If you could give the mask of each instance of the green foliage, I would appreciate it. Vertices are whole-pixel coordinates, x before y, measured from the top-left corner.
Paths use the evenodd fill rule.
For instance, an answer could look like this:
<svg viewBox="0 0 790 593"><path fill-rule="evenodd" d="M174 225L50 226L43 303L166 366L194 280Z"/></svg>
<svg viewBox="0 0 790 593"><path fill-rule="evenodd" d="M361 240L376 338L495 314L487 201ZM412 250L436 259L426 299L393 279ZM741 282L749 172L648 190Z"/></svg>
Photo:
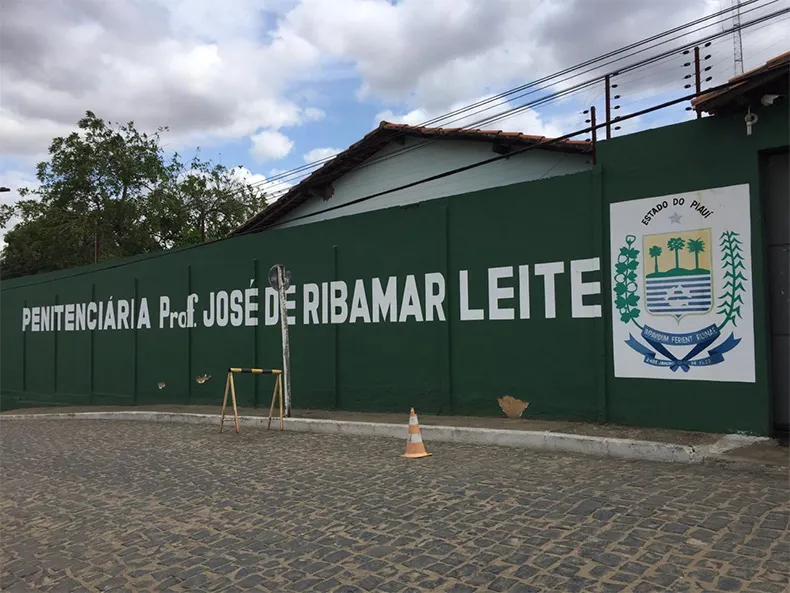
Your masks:
<svg viewBox="0 0 790 593"><path fill-rule="evenodd" d="M621 321L625 323L632 321L639 327L643 327L635 320L642 313L638 307L640 299L636 282L639 250L632 248L637 238L629 234L626 238L626 245L621 248L615 267L614 285L615 299L615 304L621 316Z"/></svg>
<svg viewBox="0 0 790 593"><path fill-rule="evenodd" d="M675 268L679 268L679 253L685 246L685 240L681 238L672 238L668 241L667 245L670 250L675 252Z"/></svg>
<svg viewBox="0 0 790 593"><path fill-rule="evenodd" d="M658 259L661 255L663 251L661 247L656 245L652 245L649 250L649 256L654 258L655 266L655 270L654 268L655 273L659 273Z"/></svg>
<svg viewBox="0 0 790 593"><path fill-rule="evenodd" d="M725 291L716 312L725 316L724 320L719 326L720 330L731 322L733 326L737 326L736 318L741 318L740 308L743 303L742 295L746 290L743 282L747 280L742 271L746 269L743 260L741 244L738 233L730 231L724 231L720 238L720 246L722 250L722 263L725 271L724 278L728 280L724 284Z"/></svg>
<svg viewBox="0 0 790 593"><path fill-rule="evenodd" d="M177 153L168 167L168 181L151 193L148 200L149 212L152 218L152 229L159 243L164 247L178 247L220 238L228 234L254 214L266 207L265 195L237 177L233 171L217 164L212 164L195 156L186 167Z"/></svg>
<svg viewBox="0 0 790 593"><path fill-rule="evenodd" d="M18 224L5 235L5 244L0 261L0 272L4 278L50 271L220 238L266 206L264 195L237 178L232 170L200 160L197 156L185 166L177 153L168 161L160 144L160 136L168 128L160 128L153 134L140 133L131 122L122 125L104 121L89 110L78 123L78 130L67 136L54 138L49 149L49 159L37 166L38 189L20 189L21 200L13 205L0 207L0 225L5 227L18 219Z"/></svg>
<svg viewBox="0 0 790 593"><path fill-rule="evenodd" d="M700 239L693 240L689 240L687 248L689 252L695 255L695 268L699 270L699 254L705 251L705 245L704 240Z"/></svg>

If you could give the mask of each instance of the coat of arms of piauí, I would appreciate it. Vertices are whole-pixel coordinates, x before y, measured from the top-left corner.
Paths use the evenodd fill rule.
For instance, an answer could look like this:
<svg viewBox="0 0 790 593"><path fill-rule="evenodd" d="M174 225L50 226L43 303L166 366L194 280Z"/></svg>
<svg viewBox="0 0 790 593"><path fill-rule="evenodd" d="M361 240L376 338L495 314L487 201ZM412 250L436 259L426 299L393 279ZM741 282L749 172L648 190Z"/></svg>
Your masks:
<svg viewBox="0 0 790 593"><path fill-rule="evenodd" d="M710 227L637 236L626 234L615 263L613 282L615 304L620 323L633 327L625 343L643 357L643 363L656 367L664 367L673 372L682 371L688 373L694 368L719 364L725 361L725 354L737 347L741 340L735 334L747 285L742 243L738 232L727 229L715 237ZM660 324L665 330L651 327L651 317L674 320L679 328L681 319L698 317L704 321L696 331L666 332L667 323ZM716 277L724 280L722 286L716 286ZM709 323L715 309L716 323ZM718 265L722 274L713 273Z"/></svg>

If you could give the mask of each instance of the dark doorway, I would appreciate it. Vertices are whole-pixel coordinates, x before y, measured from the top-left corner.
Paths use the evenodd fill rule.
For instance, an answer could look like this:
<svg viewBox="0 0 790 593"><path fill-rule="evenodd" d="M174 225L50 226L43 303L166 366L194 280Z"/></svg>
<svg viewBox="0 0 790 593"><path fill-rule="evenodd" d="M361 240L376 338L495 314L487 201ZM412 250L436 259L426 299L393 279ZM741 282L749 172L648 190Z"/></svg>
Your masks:
<svg viewBox="0 0 790 593"><path fill-rule="evenodd" d="M767 287L769 298L769 324L771 383L773 403L774 431L776 436L786 439L790 430L790 188L789 175L790 153L786 148L781 151L763 155L761 177L765 223L767 258Z"/></svg>

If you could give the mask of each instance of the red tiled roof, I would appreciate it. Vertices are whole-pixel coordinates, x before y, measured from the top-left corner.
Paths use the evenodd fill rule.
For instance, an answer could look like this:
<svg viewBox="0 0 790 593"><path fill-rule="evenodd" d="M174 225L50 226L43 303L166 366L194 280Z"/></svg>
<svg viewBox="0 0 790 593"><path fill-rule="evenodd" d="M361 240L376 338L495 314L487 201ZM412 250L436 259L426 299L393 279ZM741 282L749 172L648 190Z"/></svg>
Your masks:
<svg viewBox="0 0 790 593"><path fill-rule="evenodd" d="M518 132L506 132L499 130L492 130L457 128L435 128L402 124L396 124L383 121L378 128L364 137L360 142L382 130L394 130L410 136L431 138L440 137L467 140L477 140L488 141L505 140L530 145L550 139L544 136L526 134ZM583 141L577 141L565 139L546 146L544 149L575 152L584 152L589 150L589 144Z"/></svg>
<svg viewBox="0 0 790 593"><path fill-rule="evenodd" d="M692 106L703 111L713 112L718 108L726 105L746 92L782 75L787 75L790 70L790 52L786 52L769 60L764 64L729 79L727 88L701 95L691 101Z"/></svg>
<svg viewBox="0 0 790 593"><path fill-rule="evenodd" d="M490 130L455 128L436 128L393 123L382 121L379 126L320 167L273 203L236 229L232 234L256 232L270 225L310 197L331 187L332 182L359 166L388 144L406 136L430 139L448 139L494 143L506 147L518 148L535 145L550 139L543 136L496 130ZM581 153L589 152L590 146L588 142L565 139L544 145L541 149L560 152Z"/></svg>

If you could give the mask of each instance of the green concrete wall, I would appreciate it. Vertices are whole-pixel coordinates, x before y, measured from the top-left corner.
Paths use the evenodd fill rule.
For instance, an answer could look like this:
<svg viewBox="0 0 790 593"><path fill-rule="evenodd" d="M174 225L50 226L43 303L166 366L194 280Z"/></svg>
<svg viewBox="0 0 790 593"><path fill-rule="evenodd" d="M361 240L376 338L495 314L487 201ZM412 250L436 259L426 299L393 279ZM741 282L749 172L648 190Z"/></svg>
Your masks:
<svg viewBox="0 0 790 593"><path fill-rule="evenodd" d="M706 118L620 138L615 142L604 143L599 154L604 165L603 180L603 196L606 204L628 200L746 183L750 185L752 237L752 287L753 291L756 381L752 383L673 381L615 379L613 374L611 338L607 338L607 417L611 422L650 426L663 426L725 432L744 431L770 435L773 422L767 350L769 346L766 313L766 278L762 204L759 173L759 158L762 151L788 146L788 113L782 109L763 109L758 111L760 122L751 136L747 136L742 114L726 117ZM607 274L604 293L611 294L611 278ZM608 218L604 217L604 235L609 236ZM607 252L605 268L611 267ZM611 332L611 320L606 331Z"/></svg>
<svg viewBox="0 0 790 593"><path fill-rule="evenodd" d="M500 415L496 398L507 394L531 402L525 416L603 421L702 430L769 432L771 407L767 378L758 150L787 143L787 114L763 112L755 134L747 139L741 119L705 119L612 140L599 146L599 164L592 171L466 194L289 229L275 230L167 253L4 282L0 294L0 398L3 409L35 405L220 403L228 366L281 367L280 325L264 323L268 267L284 262L293 274L296 323L291 328L293 407L407 412L411 405L422 413ZM752 184L757 381L751 384L615 379L612 371L608 231L608 206L611 202L746 182ZM359 314L354 322L305 324L305 285L345 281L350 314L356 281L361 280L370 306L374 279L396 278L399 306L410 275L416 284L421 318L366 323ZM23 331L23 308L93 302L139 301L148 299L151 328L72 331L57 331ZM238 290L242 298L251 287L260 289L257 297L247 294L259 311L241 310L258 325L204 327L202 316L211 292ZM584 315L573 317L571 268L597 259L601 270L583 273L582 282L601 282L600 293L583 297ZM166 295L173 311L185 311L189 294L197 295L195 328L159 328L159 298ZM246 375L238 378L239 404L267 406L271 395L271 377ZM556 276L554 300L546 301L543 277L536 275L536 264L561 263L564 271ZM436 308L426 306L426 290L438 290L437 279L444 279L443 321ZM490 281L500 287L500 300L491 302ZM466 308L480 312L462 313L462 294L469 295ZM194 378L206 373L212 379L199 385ZM466 274L468 291L461 291L462 271ZM589 316L595 304L601 307L601 316ZM519 278L528 265L527 284Z"/></svg>

